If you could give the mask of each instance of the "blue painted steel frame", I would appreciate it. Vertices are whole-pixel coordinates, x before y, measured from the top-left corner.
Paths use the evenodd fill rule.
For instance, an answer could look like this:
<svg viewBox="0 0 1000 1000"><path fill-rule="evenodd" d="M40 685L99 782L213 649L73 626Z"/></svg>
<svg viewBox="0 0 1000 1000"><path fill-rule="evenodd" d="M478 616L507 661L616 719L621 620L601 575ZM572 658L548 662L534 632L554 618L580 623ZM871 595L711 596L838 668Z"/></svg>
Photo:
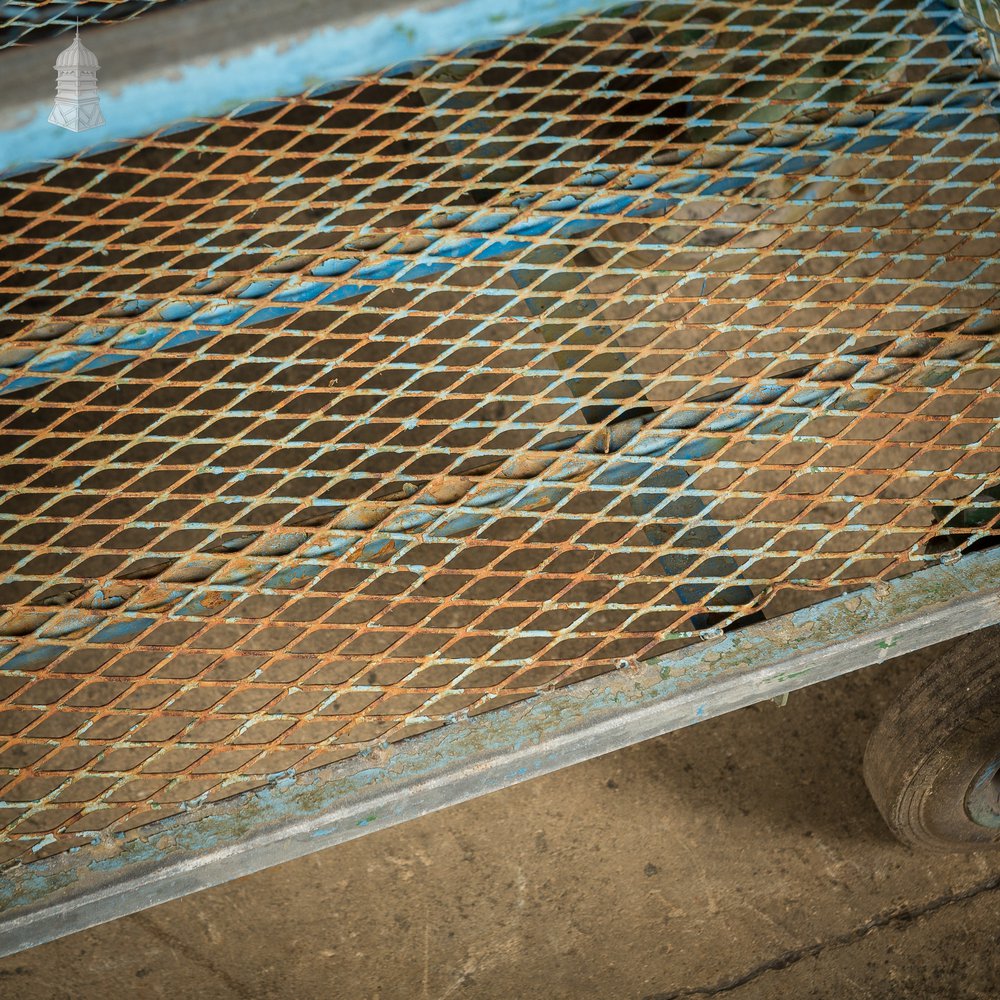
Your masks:
<svg viewBox="0 0 1000 1000"><path fill-rule="evenodd" d="M992 549L766 623L653 662L637 665L474 719L456 720L456 724L212 806L197 806L130 839L104 836L92 846L16 869L0 891L0 954L10 952L360 835L706 718L1000 621L1000 549ZM118 145L110 136L140 135L179 119L226 113L262 96L300 93L320 81L336 80L603 6L578 0L506 0L503 12L488 0L461 0L457 3L337 22L297 36L279 33L243 50L192 60L102 93L107 129L77 134L47 124L50 99L23 106L0 121L0 170L18 169L54 157L70 155L99 143ZM447 269L450 258L471 257L511 245L472 234L417 265ZM347 274L317 274L326 296L364 286L343 284ZM632 196L618 192L606 210L619 213ZM364 281L364 264L358 261L350 281ZM573 206L542 206L552 217ZM745 181L736 176L719 181L728 189ZM541 225L547 217L530 215L523 225ZM593 188L584 188L580 201L593 197ZM838 149L828 136L823 151Z"/></svg>
<svg viewBox="0 0 1000 1000"><path fill-rule="evenodd" d="M18 103L18 88L7 85L24 64L23 50L0 56L0 73L5 79L0 98L0 176L21 172L52 159L116 148L128 137L147 135L164 126L190 127L190 119L219 116L240 109L250 113L252 102L299 94L365 73L461 48L480 40L506 37L528 28L607 7L607 0L474 0L459 0L431 6L417 3L386 13L341 15L343 4L330 3L328 25L300 31L284 10L273 13L273 34L235 49L225 47L229 39L220 37L218 54L183 58L151 70L135 67L128 78L108 80L100 71L98 76L105 126L77 134L47 123L53 96L47 93L25 103ZM99 57L134 38L137 31L155 30L167 12L143 16L132 23L109 26L80 36ZM55 72L47 68L65 39L35 47L39 49L33 75L43 69L51 78L54 95ZM203 0L197 6L179 9L186 16L197 16L219 0Z"/></svg>
<svg viewBox="0 0 1000 1000"><path fill-rule="evenodd" d="M130 838L103 835L93 845L14 869L0 891L0 956L277 864L712 717L1000 622L1000 548L993 548L814 606L646 663L628 664L615 673L594 678L391 745L384 744L362 755L213 804L197 805Z"/></svg>

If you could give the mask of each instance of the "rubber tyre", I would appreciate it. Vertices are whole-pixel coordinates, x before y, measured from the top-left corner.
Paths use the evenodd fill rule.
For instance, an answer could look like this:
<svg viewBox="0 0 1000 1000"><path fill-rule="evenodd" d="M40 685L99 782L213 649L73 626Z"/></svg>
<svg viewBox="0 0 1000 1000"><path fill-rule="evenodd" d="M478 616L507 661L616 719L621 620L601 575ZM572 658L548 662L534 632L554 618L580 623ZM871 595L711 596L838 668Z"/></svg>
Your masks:
<svg viewBox="0 0 1000 1000"><path fill-rule="evenodd" d="M957 639L889 708L867 744L863 772L869 790L890 829L903 843L942 851L971 850L1000 846L1000 830L994 824L974 821L969 811L973 785L981 789L1000 759L1000 625ZM999 780L993 780L990 796Z"/></svg>

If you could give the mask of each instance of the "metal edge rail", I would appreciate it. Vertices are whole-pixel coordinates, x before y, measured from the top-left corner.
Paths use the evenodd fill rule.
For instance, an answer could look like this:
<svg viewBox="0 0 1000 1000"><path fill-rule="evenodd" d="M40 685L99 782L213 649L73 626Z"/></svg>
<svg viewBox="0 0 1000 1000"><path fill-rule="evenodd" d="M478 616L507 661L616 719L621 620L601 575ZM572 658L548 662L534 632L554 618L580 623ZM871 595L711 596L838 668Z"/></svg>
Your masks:
<svg viewBox="0 0 1000 1000"><path fill-rule="evenodd" d="M546 693L517 705L461 721L333 765L213 804L204 804L147 828L141 835L100 837L88 847L8 870L0 891L0 954L5 955L357 837L781 694L1000 622L1000 548L994 548L806 608L663 657Z"/></svg>
<svg viewBox="0 0 1000 1000"><path fill-rule="evenodd" d="M99 56L99 93L106 125L82 132L67 131L47 122L55 94L55 60L68 43L66 34L39 44L13 47L0 53L0 178L42 166L46 161L87 151L101 152L172 123L189 126L192 119L220 116L259 100L274 100L431 55L438 55L481 40L504 38L529 28L613 5L605 0L338 0L200 0L191 4L147 13L133 20L85 30L81 38Z"/></svg>

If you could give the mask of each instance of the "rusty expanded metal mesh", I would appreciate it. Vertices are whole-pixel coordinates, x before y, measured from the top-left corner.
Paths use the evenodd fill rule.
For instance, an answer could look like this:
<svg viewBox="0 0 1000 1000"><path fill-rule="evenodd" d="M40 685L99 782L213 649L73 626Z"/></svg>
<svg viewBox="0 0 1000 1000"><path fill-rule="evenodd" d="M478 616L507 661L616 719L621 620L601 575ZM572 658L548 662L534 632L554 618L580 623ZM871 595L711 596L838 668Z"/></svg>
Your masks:
<svg viewBox="0 0 1000 1000"><path fill-rule="evenodd" d="M0 604L4 858L44 856L110 831L131 831L200 799L222 797L533 693L666 651L775 607L887 578L1000 535L997 306L1000 301L999 96L959 15L940 3L895 0L835 6L753 2L632 6L165 133L116 151L67 161L4 184L1 388Z"/></svg>
<svg viewBox="0 0 1000 1000"><path fill-rule="evenodd" d="M83 0L77 3L70 0L0 0L0 49L15 45L32 43L76 29L129 19L148 11L189 1L185 0Z"/></svg>
<svg viewBox="0 0 1000 1000"><path fill-rule="evenodd" d="M992 63L995 69L1000 70L1000 0L957 0L958 4L974 26L980 39L986 56Z"/></svg>

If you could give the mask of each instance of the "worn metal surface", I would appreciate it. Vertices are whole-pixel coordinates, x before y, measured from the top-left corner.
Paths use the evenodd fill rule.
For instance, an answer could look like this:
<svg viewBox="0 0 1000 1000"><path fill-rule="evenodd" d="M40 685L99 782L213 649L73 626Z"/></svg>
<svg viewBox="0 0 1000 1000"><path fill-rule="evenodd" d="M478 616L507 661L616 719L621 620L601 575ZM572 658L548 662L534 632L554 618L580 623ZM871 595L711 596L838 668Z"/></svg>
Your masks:
<svg viewBox="0 0 1000 1000"><path fill-rule="evenodd" d="M185 0L98 0L94 2L75 2L71 0L0 0L0 49L23 44L36 43L40 40L72 31L79 26L85 27L127 20L156 9L185 2Z"/></svg>
<svg viewBox="0 0 1000 1000"><path fill-rule="evenodd" d="M53 91L52 66L65 38L0 51L0 78L17 83L0 89L0 176L81 151L118 146L167 124L233 112L255 101L293 95L403 61L418 60L481 40L502 37L541 23L600 8L598 0L436 0L282 0L278 16L272 0L199 0L181 5L158 4L142 17L85 31L84 40L101 59L100 85L107 126L84 134L60 133L46 124Z"/></svg>
<svg viewBox="0 0 1000 1000"><path fill-rule="evenodd" d="M989 58L992 62L994 68L1000 70L1000 0L958 0L959 6L975 25Z"/></svg>
<svg viewBox="0 0 1000 1000"><path fill-rule="evenodd" d="M783 3L636 5L265 105L249 116L214 119L13 179L4 184L0 425L0 670L3 860L22 863L86 844L102 831L126 835L204 799L217 800L633 661L658 656L760 614L893 577L996 541L1000 452L996 307L1000 290L997 85L984 69L966 21L945 4L896 1L835 7Z"/></svg>
<svg viewBox="0 0 1000 1000"><path fill-rule="evenodd" d="M767 698L941 641L1000 620L1000 548L966 557L961 572L942 565L845 596L654 661L597 678L343 762L210 807L203 806L148 829L140 840L106 837L72 856L63 855L14 870L0 892L0 954L6 954L273 865Z"/></svg>

